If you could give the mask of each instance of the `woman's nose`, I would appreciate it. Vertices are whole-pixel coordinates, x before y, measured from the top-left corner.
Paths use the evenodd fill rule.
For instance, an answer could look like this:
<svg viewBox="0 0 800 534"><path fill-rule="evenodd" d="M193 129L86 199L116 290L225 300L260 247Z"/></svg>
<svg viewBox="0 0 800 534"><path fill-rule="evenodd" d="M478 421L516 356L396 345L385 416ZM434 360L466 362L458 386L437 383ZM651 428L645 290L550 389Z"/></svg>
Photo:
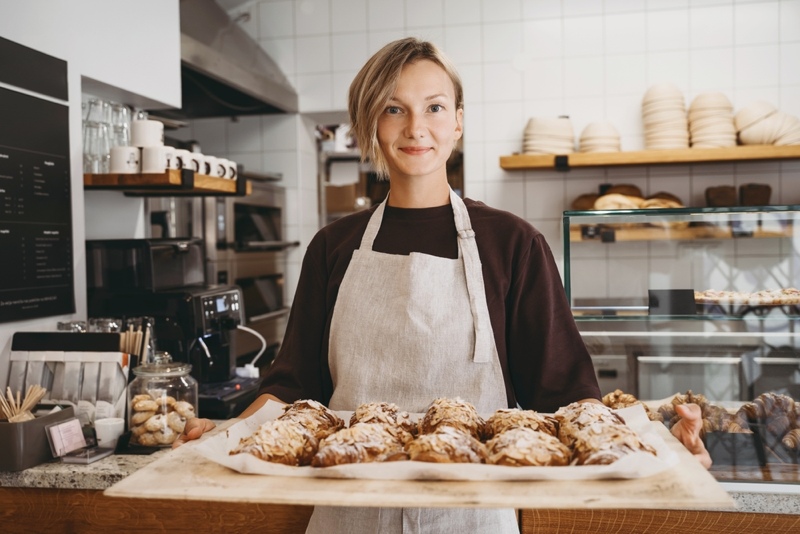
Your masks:
<svg viewBox="0 0 800 534"><path fill-rule="evenodd" d="M410 113L408 116L405 129L407 137L412 138L417 138L424 137L425 128L423 118L420 114L414 113Z"/></svg>

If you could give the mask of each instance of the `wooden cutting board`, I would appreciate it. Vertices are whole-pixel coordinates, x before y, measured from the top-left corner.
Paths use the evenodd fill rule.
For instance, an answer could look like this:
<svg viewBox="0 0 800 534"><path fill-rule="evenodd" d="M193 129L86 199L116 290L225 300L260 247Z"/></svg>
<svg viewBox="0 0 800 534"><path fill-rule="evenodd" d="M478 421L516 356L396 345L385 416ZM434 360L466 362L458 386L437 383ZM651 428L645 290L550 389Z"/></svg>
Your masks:
<svg viewBox="0 0 800 534"><path fill-rule="evenodd" d="M192 443L178 448L105 490L105 496L114 497L345 506L440 507L581 508L708 509L734 509L734 501L721 486L663 426L663 438L679 456L680 461L675 468L648 478L631 480L557 481L484 481L477 482L451 481L361 480L264 476L241 474L207 460L191 451ZM232 423L226 422L214 431L221 431Z"/></svg>

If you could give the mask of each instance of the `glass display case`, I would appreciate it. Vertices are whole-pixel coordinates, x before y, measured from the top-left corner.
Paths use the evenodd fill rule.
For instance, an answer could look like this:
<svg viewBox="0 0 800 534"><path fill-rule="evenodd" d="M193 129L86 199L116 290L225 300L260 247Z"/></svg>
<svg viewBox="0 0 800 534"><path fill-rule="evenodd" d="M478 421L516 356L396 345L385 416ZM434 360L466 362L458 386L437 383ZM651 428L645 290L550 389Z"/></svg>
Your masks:
<svg viewBox="0 0 800 534"><path fill-rule="evenodd" d="M649 209L563 212L565 289L575 318L592 358L603 395L618 389L635 396L651 408L655 418L662 417L666 425L674 424L672 403L695 399L703 408L704 438L715 462L712 469L719 480L797 483L800 450L800 291L794 288L800 284L800 206L768 206L758 207Z"/></svg>

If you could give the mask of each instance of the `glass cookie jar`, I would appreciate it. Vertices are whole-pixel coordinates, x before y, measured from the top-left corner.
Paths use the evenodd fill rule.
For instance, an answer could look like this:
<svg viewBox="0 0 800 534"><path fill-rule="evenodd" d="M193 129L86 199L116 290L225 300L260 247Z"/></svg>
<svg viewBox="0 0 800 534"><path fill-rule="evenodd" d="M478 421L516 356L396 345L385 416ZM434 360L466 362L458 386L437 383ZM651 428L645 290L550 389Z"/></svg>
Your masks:
<svg viewBox="0 0 800 534"><path fill-rule="evenodd" d="M170 446L183 431L187 420L197 416L198 387L197 382L190 374L192 366L186 363L171 361L170 354L163 352L156 352L153 362L132 369L135 377L128 387L128 426L131 432L130 443L146 446Z"/></svg>

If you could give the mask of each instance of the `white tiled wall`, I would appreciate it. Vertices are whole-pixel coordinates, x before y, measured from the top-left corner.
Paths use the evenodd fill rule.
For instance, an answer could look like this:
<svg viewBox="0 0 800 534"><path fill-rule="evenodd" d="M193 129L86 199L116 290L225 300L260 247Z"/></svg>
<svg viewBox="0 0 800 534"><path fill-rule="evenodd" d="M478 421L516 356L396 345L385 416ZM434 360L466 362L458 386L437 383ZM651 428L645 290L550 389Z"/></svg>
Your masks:
<svg viewBox="0 0 800 534"><path fill-rule="evenodd" d="M592 169L567 173L502 171L498 157L520 150L523 129L530 116L569 114L577 134L587 123L605 118L616 125L622 136L623 151L643 148L640 106L642 95L650 84L668 81L683 89L688 104L695 95L706 90L723 91L737 108L757 98L769 101L784 111L800 117L800 0L263 0L241 3L231 14L251 13L245 27L277 61L299 92L302 114L344 110L347 87L364 59L388 41L412 34L433 40L455 61L463 77L465 89L465 193L526 218L545 233L560 263L562 251L560 213L577 194L594 191L601 182L636 182L647 194L668 189L690 205L703 205L703 190L710 185L764 182L773 185L773 202L800 203L800 164L794 163L676 166L614 170ZM203 143L215 144L250 167L284 173L291 203L289 233L307 243L316 225L315 163L311 120L287 117L263 117L254 119L198 121L191 134ZM298 268L302 250L293 260Z"/></svg>

